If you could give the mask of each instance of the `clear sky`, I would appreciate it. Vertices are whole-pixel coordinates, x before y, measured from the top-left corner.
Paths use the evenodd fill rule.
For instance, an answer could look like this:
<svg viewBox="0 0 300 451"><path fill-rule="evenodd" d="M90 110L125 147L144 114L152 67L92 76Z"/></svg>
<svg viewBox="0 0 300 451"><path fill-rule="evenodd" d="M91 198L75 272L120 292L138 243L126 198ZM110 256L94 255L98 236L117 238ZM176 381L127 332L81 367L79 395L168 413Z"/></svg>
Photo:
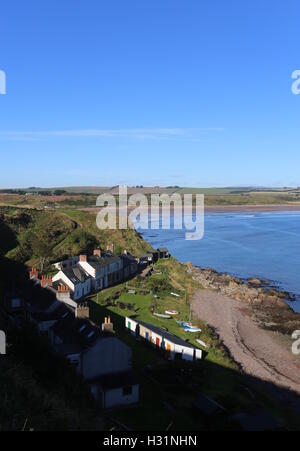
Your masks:
<svg viewBox="0 0 300 451"><path fill-rule="evenodd" d="M0 3L0 68L7 73L7 94L0 97L0 187L137 184L199 186L300 185L300 97L291 94L292 72L300 67L299 36L300 0L13 0Z"/></svg>

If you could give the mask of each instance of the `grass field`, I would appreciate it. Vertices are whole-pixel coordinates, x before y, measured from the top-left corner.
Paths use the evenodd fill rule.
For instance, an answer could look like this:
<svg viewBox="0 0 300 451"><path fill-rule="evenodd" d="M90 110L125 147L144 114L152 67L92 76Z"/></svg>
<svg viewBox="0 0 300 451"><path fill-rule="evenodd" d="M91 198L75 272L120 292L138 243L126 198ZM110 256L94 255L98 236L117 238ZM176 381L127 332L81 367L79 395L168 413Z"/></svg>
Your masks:
<svg viewBox="0 0 300 451"><path fill-rule="evenodd" d="M189 188L169 187L165 188L155 187L128 187L128 195L139 193L145 194L150 201L151 194L169 194L178 193L182 195L187 194L205 194L205 206L218 206L281 205L285 204L296 205L300 205L300 189L256 189L248 187L244 188L233 188L229 187L225 188ZM58 195L50 194L56 190L48 191L48 195L42 194L46 191L41 190L38 194L36 190L31 191L30 196L24 194L12 193L8 194L0 191L0 206L16 206L25 208L48 209L67 209L71 210L80 209L89 209L96 208L97 195L107 193L114 194L118 203L118 187L72 187L70 188L59 188L64 194Z"/></svg>

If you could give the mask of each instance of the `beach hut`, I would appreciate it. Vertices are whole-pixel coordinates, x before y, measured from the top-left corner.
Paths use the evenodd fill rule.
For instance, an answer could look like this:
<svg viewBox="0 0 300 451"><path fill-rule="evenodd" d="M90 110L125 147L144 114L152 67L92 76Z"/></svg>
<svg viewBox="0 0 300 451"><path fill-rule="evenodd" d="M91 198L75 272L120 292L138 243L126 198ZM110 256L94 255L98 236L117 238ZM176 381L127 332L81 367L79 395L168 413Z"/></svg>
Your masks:
<svg viewBox="0 0 300 451"><path fill-rule="evenodd" d="M168 357L172 360L176 358L180 358L184 360L191 361L201 360L203 357L203 351L189 343L165 330L151 324L138 320L133 320L129 318L126 318L126 327L130 332L139 336L157 348L166 351Z"/></svg>

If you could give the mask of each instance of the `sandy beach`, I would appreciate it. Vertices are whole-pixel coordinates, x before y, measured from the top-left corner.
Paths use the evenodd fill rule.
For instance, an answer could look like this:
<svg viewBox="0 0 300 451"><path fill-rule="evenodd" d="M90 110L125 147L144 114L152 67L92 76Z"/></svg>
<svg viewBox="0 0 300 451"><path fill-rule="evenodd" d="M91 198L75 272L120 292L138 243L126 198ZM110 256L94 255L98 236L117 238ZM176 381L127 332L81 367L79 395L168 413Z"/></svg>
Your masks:
<svg viewBox="0 0 300 451"><path fill-rule="evenodd" d="M281 340L277 333L266 331L260 328L257 322L253 316L250 306L208 289L197 290L192 300L192 309L195 316L213 327L226 347L228 348L233 358L239 365L245 373L255 377L261 380L271 382L277 386L287 388L295 392L300 393L300 358L293 355L289 346Z"/></svg>

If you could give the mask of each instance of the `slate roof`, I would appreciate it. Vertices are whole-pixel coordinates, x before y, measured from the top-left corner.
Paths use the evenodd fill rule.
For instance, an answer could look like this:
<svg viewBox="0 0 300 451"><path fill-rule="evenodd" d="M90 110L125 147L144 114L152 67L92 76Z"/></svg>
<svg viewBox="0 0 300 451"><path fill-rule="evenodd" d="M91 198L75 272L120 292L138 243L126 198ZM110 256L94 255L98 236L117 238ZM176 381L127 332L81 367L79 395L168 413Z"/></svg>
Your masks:
<svg viewBox="0 0 300 451"><path fill-rule="evenodd" d="M120 257L112 254L108 254L108 253L104 255L106 256L101 257L95 256L88 257L88 262L94 269L98 270L111 264L120 261Z"/></svg>
<svg viewBox="0 0 300 451"><path fill-rule="evenodd" d="M165 339L175 344L186 347L192 349L196 349L198 348L192 345L188 342L180 338L165 330L153 325L139 320L133 319L133 321L159 335Z"/></svg>
<svg viewBox="0 0 300 451"><path fill-rule="evenodd" d="M58 303L57 308L53 311L49 312L43 311L35 311L31 312L31 316L38 322L47 321L58 321L65 313L69 311L65 304L61 303Z"/></svg>
<svg viewBox="0 0 300 451"><path fill-rule="evenodd" d="M161 247L157 249L159 251L157 252L163 253L167 253L170 251L165 247Z"/></svg>
<svg viewBox="0 0 300 451"><path fill-rule="evenodd" d="M83 350L92 346L95 341L100 338L104 338L111 337L111 334L103 333L99 327L94 324L91 320L87 319L77 319L71 309L67 309L69 310L68 314L61 318L52 328L54 335L59 337L63 342L64 345L74 345Z"/></svg>
<svg viewBox="0 0 300 451"><path fill-rule="evenodd" d="M68 356L76 354L80 354L83 348L82 345L74 344L62 344L58 345L55 345L55 351L64 356Z"/></svg>
<svg viewBox="0 0 300 451"><path fill-rule="evenodd" d="M52 308L55 303L58 303L56 299L56 293L54 289L47 287L47 289L43 289L40 285L40 280L39 283L35 283L31 290L30 295L28 295L26 302L27 309L32 313L35 312L45 312L49 309Z"/></svg>
<svg viewBox="0 0 300 451"><path fill-rule="evenodd" d="M64 268L61 270L75 286L76 285L80 283L83 283L90 278L90 276L86 274L79 264L77 264L72 267L68 268Z"/></svg>
<svg viewBox="0 0 300 451"><path fill-rule="evenodd" d="M136 257L134 257L130 254L123 254L121 257L121 258L123 261L124 268L131 265L132 264L137 264L137 262L135 258Z"/></svg>

